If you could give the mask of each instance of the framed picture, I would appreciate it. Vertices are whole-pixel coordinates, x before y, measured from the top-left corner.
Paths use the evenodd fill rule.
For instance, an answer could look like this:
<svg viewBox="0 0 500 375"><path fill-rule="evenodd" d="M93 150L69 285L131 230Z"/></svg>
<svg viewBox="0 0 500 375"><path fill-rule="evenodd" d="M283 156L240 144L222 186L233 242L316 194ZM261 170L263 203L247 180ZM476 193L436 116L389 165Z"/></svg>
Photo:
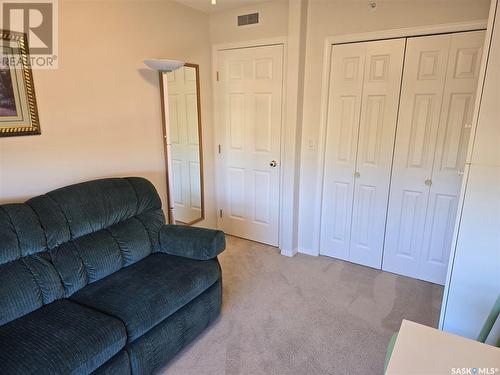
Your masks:
<svg viewBox="0 0 500 375"><path fill-rule="evenodd" d="M1 45L0 62L0 137L26 135L32 135L41 134L31 68L30 64L26 34L4 30L0 30L0 41Z"/></svg>

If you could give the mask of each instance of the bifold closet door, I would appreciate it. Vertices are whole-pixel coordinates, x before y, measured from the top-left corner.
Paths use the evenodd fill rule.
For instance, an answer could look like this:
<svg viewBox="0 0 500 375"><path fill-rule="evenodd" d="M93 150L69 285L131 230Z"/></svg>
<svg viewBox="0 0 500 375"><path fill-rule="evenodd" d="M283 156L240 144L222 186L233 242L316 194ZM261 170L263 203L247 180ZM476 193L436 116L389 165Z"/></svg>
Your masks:
<svg viewBox="0 0 500 375"><path fill-rule="evenodd" d="M419 260L419 278L444 285L446 277L450 254L461 186L470 134L482 52L485 35L483 31L452 34L450 45L449 59L436 147L424 234L424 245L422 254Z"/></svg>
<svg viewBox="0 0 500 375"><path fill-rule="evenodd" d="M408 38L402 87L387 223L383 265L384 270L442 284L445 280L455 221L462 173L469 136L483 42L484 31Z"/></svg>
<svg viewBox="0 0 500 375"><path fill-rule="evenodd" d="M333 46L331 58L330 87L328 110L327 135L325 154L325 166L321 227L320 254L347 260L349 256L351 222L354 185L354 174L355 167L363 82L366 46L362 43Z"/></svg>
<svg viewBox="0 0 500 375"><path fill-rule="evenodd" d="M342 259L377 268L381 267L389 184L394 142L405 43L404 39L357 43L333 46L332 50L329 103L321 234L320 253Z"/></svg>

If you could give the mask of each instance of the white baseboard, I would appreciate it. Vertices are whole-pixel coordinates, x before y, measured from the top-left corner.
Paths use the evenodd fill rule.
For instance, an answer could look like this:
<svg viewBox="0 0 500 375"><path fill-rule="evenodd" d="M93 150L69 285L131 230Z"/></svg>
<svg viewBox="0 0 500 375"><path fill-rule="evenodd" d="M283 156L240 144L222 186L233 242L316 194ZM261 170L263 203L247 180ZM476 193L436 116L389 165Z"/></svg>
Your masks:
<svg viewBox="0 0 500 375"><path fill-rule="evenodd" d="M293 257L294 256L299 252L297 248L290 250L281 250L281 255L289 257Z"/></svg>
<svg viewBox="0 0 500 375"><path fill-rule="evenodd" d="M307 249L301 248L302 249L298 249L298 252L302 254L313 256L319 256L318 252L311 249Z"/></svg>

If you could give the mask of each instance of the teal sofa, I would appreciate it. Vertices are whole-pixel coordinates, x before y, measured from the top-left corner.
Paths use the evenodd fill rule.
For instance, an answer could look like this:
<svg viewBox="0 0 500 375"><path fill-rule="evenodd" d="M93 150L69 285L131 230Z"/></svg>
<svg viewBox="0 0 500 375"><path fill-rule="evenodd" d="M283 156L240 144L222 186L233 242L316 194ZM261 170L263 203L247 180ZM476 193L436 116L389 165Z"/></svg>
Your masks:
<svg viewBox="0 0 500 375"><path fill-rule="evenodd" d="M220 315L222 296L221 269L216 256L225 249L224 232L206 229L166 225L160 199L153 185L145 179L132 177L95 180L62 188L31 199L23 204L0 205L0 371L1 375L20 374L151 374L161 368Z"/></svg>

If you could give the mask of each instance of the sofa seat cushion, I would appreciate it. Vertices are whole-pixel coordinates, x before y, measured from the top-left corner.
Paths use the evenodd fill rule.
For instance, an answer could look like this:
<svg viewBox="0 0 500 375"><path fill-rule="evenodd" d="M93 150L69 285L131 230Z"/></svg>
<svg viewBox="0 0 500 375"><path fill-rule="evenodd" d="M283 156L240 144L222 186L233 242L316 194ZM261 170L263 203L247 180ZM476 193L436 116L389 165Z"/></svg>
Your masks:
<svg viewBox="0 0 500 375"><path fill-rule="evenodd" d="M44 306L26 315L0 327L0 373L8 375L15 374L83 374L92 372L110 359L124 347L126 342L126 331L122 323L117 319L67 300L61 299Z"/></svg>
<svg viewBox="0 0 500 375"><path fill-rule="evenodd" d="M79 303L91 307L120 319L125 324L129 342L138 338L169 316L205 291L219 279L221 274L219 263L216 259L201 261L159 253L153 253L139 262L124 268L101 280L87 286L69 298Z"/></svg>

